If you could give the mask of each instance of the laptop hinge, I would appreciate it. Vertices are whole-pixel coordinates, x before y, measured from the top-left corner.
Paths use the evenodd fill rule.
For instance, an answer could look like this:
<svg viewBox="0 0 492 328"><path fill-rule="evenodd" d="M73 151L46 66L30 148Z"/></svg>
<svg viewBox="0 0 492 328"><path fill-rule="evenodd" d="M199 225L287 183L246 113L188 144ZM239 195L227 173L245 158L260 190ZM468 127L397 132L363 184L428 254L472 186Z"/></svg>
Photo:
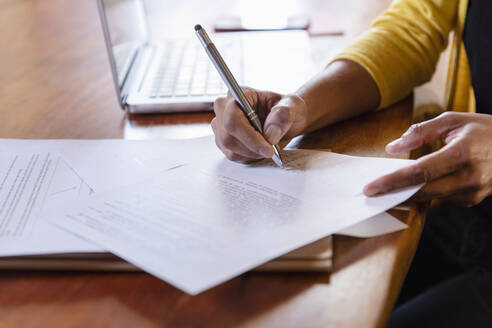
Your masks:
<svg viewBox="0 0 492 328"><path fill-rule="evenodd" d="M139 84L140 81L143 77L142 73L146 71L145 67L148 66L148 56L145 55L147 49L152 48L146 43L140 46L137 50L135 55L132 61L130 68L124 81L120 92L121 98L121 102L123 106L127 106L127 100L130 94L135 92L135 90L138 90Z"/></svg>
<svg viewBox="0 0 492 328"><path fill-rule="evenodd" d="M121 102L124 108L125 107L127 106L127 102L126 101L128 97L128 94L123 94L121 97Z"/></svg>
<svg viewBox="0 0 492 328"><path fill-rule="evenodd" d="M124 77L122 83L120 90L120 97L122 106L125 107L126 105L126 100L127 100L130 87L131 86L128 85L132 83L131 78L132 72L135 68L135 66L136 60L139 55L140 51L140 46L135 52L131 61L129 68Z"/></svg>

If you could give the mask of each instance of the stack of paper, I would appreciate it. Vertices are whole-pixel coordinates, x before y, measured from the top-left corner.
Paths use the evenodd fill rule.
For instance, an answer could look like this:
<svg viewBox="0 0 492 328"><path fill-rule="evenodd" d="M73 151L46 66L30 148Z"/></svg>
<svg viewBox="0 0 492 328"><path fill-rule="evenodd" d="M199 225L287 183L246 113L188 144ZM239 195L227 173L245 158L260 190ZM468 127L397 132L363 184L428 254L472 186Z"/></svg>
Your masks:
<svg viewBox="0 0 492 328"><path fill-rule="evenodd" d="M297 249L324 238L372 217L371 227L382 225L387 232L402 228L390 218L377 215L409 198L419 187L412 188L376 198L366 198L360 190L370 180L409 164L404 160L360 158L316 151L290 150L283 154L287 164L285 169L276 168L269 160L246 166L224 160L209 138L195 140L147 142L137 141L45 141L1 140L0 145L1 157L0 176L0 230L1 256L67 253L101 253L108 250L140 268L191 294L195 294L290 252L281 261L294 261L307 255ZM317 259L331 260L331 240L327 238L323 249L318 248ZM358 227L354 234L371 236L379 232Z"/></svg>

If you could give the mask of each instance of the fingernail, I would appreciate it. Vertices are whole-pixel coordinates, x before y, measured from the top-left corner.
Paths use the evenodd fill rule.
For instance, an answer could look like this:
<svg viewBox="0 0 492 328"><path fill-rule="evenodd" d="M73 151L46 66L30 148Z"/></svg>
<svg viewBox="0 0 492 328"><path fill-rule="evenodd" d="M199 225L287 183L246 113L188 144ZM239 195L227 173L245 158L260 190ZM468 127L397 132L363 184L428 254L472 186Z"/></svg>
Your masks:
<svg viewBox="0 0 492 328"><path fill-rule="evenodd" d="M397 154L401 151L397 148L400 146L401 146L402 138L399 138L387 144L385 148L386 152L390 154Z"/></svg>
<svg viewBox="0 0 492 328"><path fill-rule="evenodd" d="M402 138L399 138L395 140L389 143L388 143L386 147L392 147L399 144L402 140Z"/></svg>
<svg viewBox="0 0 492 328"><path fill-rule="evenodd" d="M276 145L280 140L282 135L282 131L278 125L274 124L271 124L266 130L265 135L267 139L272 145Z"/></svg>
<svg viewBox="0 0 492 328"><path fill-rule="evenodd" d="M374 186L368 185L367 184L364 188L363 193L367 196L374 196L378 194L379 192L378 188Z"/></svg>
<svg viewBox="0 0 492 328"><path fill-rule="evenodd" d="M273 148L271 147L262 147L259 149L260 155L261 155L266 158L271 158L273 155Z"/></svg>

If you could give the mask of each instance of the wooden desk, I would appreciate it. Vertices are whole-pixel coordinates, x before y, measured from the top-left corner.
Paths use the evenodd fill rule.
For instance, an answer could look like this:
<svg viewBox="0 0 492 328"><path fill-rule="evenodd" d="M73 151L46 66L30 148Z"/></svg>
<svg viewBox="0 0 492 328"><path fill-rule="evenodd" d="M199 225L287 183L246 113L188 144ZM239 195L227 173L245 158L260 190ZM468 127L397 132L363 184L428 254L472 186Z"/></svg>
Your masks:
<svg viewBox="0 0 492 328"><path fill-rule="evenodd" d="M248 273L198 296L191 297L163 282L144 273L76 273L0 272L0 327L70 326L187 327L193 326L214 327L248 326L273 327L382 327L388 317L413 255L422 227L424 216L422 212L414 209L408 214L404 212L393 213L410 225L405 231L363 240L336 236L333 274L286 274ZM0 110L0 138L137 138L192 137L210 134L209 122L213 118L211 113L128 117L119 109L115 96L94 1L70 0L3 0L0 4ZM347 154L385 156L383 146L403 132L412 121L412 100L408 99L390 109L345 122L296 140L297 146L307 148L327 148ZM369 8L364 0L325 1L303 1L300 10L348 8L352 18L347 36L326 40L332 44L342 44L367 27L369 21L388 4L389 0L373 1ZM195 6L206 7L205 15L232 2L223 0L204 4L197 0L189 1ZM195 8L185 19L195 23L201 12ZM175 23L180 15L170 15L170 22Z"/></svg>

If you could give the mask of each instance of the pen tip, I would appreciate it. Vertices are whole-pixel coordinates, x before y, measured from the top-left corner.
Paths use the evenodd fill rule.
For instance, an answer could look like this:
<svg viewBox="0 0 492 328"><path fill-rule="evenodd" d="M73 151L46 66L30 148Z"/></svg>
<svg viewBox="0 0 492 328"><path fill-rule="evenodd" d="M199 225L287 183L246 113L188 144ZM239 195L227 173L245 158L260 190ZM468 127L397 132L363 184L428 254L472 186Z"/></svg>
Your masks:
<svg viewBox="0 0 492 328"><path fill-rule="evenodd" d="M283 163L281 159L276 155L275 154L272 158L272 159L277 166L281 168L283 168Z"/></svg>
<svg viewBox="0 0 492 328"><path fill-rule="evenodd" d="M198 31L202 29L202 26L200 24L196 24L194 27L195 31Z"/></svg>

